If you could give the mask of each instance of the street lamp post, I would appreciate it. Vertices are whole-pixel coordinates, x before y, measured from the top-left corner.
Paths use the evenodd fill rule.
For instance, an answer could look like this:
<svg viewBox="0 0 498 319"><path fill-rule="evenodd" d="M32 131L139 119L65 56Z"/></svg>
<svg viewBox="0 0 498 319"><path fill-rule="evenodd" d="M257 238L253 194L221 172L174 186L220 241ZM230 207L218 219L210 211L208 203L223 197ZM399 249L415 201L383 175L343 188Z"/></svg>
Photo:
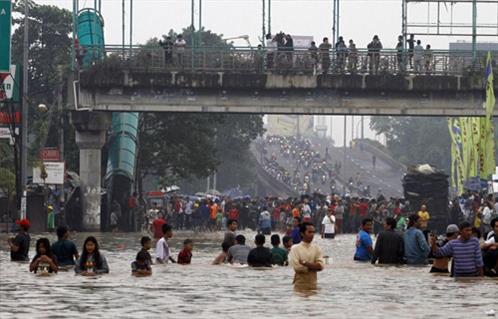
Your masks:
<svg viewBox="0 0 498 319"><path fill-rule="evenodd" d="M28 147L27 143L28 117L28 82L29 44L29 29L28 25L29 21L29 5L28 1L25 1L24 14L24 28L23 51L23 78L22 111L22 116L21 143L22 147L21 152L21 182L23 192L21 202L21 219L26 218L26 201L27 169L27 161Z"/></svg>

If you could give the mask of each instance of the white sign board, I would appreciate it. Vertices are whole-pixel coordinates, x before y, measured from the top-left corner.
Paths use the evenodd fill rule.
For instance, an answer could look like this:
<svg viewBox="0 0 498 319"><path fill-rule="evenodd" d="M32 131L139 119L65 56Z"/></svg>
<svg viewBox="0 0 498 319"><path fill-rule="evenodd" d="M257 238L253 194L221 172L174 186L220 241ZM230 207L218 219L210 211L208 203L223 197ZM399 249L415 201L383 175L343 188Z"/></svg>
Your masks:
<svg viewBox="0 0 498 319"><path fill-rule="evenodd" d="M10 145L13 145L13 141L10 131L11 130L7 127L0 127L0 139L9 139L10 143Z"/></svg>
<svg viewBox="0 0 498 319"><path fill-rule="evenodd" d="M7 99L12 99L15 85L14 79L13 77L16 73L16 65L11 65L10 68L10 75L6 77L3 83L4 83L4 87Z"/></svg>
<svg viewBox="0 0 498 319"><path fill-rule="evenodd" d="M41 168L37 167L33 168L33 183L36 184L64 184L65 162L46 162L44 163L46 174L47 172L47 177L44 181L41 177Z"/></svg>

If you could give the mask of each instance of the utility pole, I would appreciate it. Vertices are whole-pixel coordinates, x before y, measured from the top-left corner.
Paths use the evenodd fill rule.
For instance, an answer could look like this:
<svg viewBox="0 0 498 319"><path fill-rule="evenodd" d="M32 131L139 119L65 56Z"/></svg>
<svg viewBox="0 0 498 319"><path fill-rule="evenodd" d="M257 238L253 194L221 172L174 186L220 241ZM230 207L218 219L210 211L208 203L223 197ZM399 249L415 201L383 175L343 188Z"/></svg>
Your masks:
<svg viewBox="0 0 498 319"><path fill-rule="evenodd" d="M129 38L130 44L129 42L130 53L130 57L132 56L133 46L133 0L130 0L130 33Z"/></svg>
<svg viewBox="0 0 498 319"><path fill-rule="evenodd" d="M199 46L202 46L202 32L201 34L202 28L202 0L199 0L199 16L198 20L199 25L198 29L199 33L199 37L198 42Z"/></svg>
<svg viewBox="0 0 498 319"><path fill-rule="evenodd" d="M361 138L363 141L364 137L364 117L362 114L361 119Z"/></svg>
<svg viewBox="0 0 498 319"><path fill-rule="evenodd" d="M122 48L123 58L125 54L125 0L122 0Z"/></svg>
<svg viewBox="0 0 498 319"><path fill-rule="evenodd" d="M22 143L21 156L21 182L23 192L21 202L21 219L26 218L26 198L27 194L26 190L27 178L27 163L28 147L27 143L28 123L28 109L29 105L28 96L28 78L29 48L29 4L27 0L24 3L24 27L23 50L23 69L22 114L21 145Z"/></svg>
<svg viewBox="0 0 498 319"><path fill-rule="evenodd" d="M271 34L271 0L268 0L268 34Z"/></svg>
<svg viewBox="0 0 498 319"><path fill-rule="evenodd" d="M473 0L472 5L472 57L473 65L474 67L477 61L477 1Z"/></svg>
<svg viewBox="0 0 498 319"><path fill-rule="evenodd" d="M262 36L261 40L262 42L262 46L265 47L265 37L266 33L265 24L266 17L265 12L265 7L266 5L265 0L262 0Z"/></svg>

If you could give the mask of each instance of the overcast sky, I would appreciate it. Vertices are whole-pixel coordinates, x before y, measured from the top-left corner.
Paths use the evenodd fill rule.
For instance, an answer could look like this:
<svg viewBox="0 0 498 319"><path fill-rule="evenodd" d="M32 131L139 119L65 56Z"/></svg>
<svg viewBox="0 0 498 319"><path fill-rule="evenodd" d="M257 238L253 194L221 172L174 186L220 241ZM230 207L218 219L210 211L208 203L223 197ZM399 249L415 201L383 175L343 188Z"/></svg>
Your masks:
<svg viewBox="0 0 498 319"><path fill-rule="evenodd" d="M359 48L365 48L375 34L379 36L385 48L395 48L397 37L401 32L401 0L342 0L340 7L340 33L346 40L353 39ZM272 0L272 34L281 31L294 35L311 36L319 43L324 36L331 38L332 20L332 0ZM226 37L234 37L248 34L252 45L257 45L262 32L262 0L203 0L202 15L203 26L207 29L222 34ZM191 24L191 0L134 0L134 44L140 44L152 37L159 37L172 29L178 31ZM105 22L106 44L121 44L121 10L122 0L102 0L102 12ZM440 23L471 23L471 4L458 4L453 6L453 17L451 4L440 6ZM409 5L409 23L436 23L437 5L414 3ZM480 4L478 8L478 24L498 25L498 6L494 4ZM423 45L431 44L433 49L447 49L450 41L472 40L467 37L436 37L418 36ZM333 129L337 144L342 145L343 135L343 118L335 117ZM72 0L38 0L37 3L55 5L72 9ZM129 44L129 8L130 0L126 0L126 40ZM80 9L93 6L94 0L80 0ZM477 38L483 42L498 41L498 36ZM198 24L198 6L199 0L195 0L196 6L196 29ZM453 28L453 33L465 31L470 34L470 30ZM488 33L498 34L498 28L487 29ZM366 129L366 136L374 137L374 133ZM348 142L351 136L350 124L348 124ZM236 45L245 46L245 41L237 41ZM351 116L347 121L351 124ZM357 116L355 123L360 120Z"/></svg>

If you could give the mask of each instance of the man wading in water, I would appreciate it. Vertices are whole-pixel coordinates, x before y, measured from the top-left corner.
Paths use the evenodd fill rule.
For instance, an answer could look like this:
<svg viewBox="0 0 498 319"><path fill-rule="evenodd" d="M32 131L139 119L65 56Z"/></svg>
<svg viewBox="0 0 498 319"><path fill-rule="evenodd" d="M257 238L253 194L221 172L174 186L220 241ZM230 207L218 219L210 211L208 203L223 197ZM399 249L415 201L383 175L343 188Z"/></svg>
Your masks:
<svg viewBox="0 0 498 319"><path fill-rule="evenodd" d="M290 264L295 270L294 282L295 288L308 289L316 289L317 285L317 272L323 270L324 266L324 261L320 247L317 245L312 243L315 231L315 227L311 223L305 222L300 225L300 234L303 240L298 244L292 246L289 256Z"/></svg>

